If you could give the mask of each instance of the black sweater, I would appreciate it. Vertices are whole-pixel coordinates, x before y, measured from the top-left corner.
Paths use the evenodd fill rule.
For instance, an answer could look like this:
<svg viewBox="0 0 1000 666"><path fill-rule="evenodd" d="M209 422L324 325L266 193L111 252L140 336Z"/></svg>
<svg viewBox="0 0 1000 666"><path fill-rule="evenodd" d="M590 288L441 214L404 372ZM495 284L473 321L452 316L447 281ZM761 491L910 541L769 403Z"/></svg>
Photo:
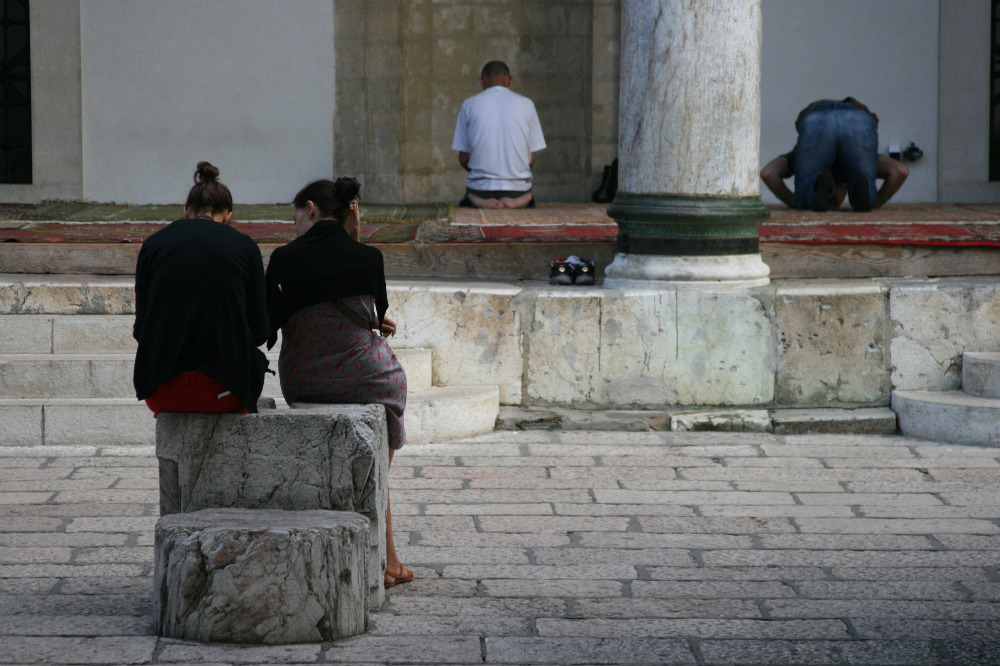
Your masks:
<svg viewBox="0 0 1000 666"><path fill-rule="evenodd" d="M138 343L134 372L134 384L139 400L152 396L158 386L188 371L199 372L219 381L253 413L262 389L268 361L257 347L265 342L268 330L263 265L259 248L248 236L220 223L203 219L177 220L151 236L142 245L136 267L136 317L133 334Z"/></svg>
<svg viewBox="0 0 1000 666"><path fill-rule="evenodd" d="M276 341L278 332L291 315L309 306L334 299L368 295L374 296L377 316L381 323L388 306L383 255L379 249L353 241L341 223L331 220L319 220L310 230L287 245L273 251L268 265L266 278L270 333L267 343L269 350Z"/></svg>

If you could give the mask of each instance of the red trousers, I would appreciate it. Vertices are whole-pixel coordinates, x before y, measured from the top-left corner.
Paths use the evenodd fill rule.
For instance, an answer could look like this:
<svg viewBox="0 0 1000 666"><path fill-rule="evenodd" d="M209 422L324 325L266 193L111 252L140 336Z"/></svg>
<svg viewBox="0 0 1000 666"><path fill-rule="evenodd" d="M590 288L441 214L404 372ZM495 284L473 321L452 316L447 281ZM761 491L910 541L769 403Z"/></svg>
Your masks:
<svg viewBox="0 0 1000 666"><path fill-rule="evenodd" d="M248 413L248 409L219 382L203 374L196 372L187 372L174 379L159 386L153 395L144 400L155 416L162 412L227 413L225 412Z"/></svg>

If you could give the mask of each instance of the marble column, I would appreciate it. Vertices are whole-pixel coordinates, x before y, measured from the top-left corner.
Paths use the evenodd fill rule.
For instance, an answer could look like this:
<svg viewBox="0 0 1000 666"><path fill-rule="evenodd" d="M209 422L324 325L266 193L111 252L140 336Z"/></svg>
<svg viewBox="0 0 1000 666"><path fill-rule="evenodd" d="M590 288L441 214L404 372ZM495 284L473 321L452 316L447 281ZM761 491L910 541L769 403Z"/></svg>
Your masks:
<svg viewBox="0 0 1000 666"><path fill-rule="evenodd" d="M769 267L759 258L758 228L768 215L760 200L759 177L761 0L623 0L619 137L619 192L607 212L619 223L617 258L606 268L607 286L626 286L633 283L668 281L719 283L750 286L768 283Z"/></svg>

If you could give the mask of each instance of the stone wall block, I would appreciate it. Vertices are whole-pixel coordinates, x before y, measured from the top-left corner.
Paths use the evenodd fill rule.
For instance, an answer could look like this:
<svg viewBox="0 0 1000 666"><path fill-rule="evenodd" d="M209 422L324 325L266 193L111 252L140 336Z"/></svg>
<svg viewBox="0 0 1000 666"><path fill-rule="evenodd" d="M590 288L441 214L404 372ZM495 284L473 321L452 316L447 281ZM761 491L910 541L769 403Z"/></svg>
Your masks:
<svg viewBox="0 0 1000 666"><path fill-rule="evenodd" d="M509 6L495 6L477 4L472 7L472 16L473 32L477 35L504 35L515 36L519 34L520 24L515 14L515 10Z"/></svg>
<svg viewBox="0 0 1000 666"><path fill-rule="evenodd" d="M775 400L778 407L843 407L888 405L890 396L888 310L888 294L880 285L865 283L859 286L822 287L806 286L778 287L775 305L775 331L778 343L778 365Z"/></svg>
<svg viewBox="0 0 1000 666"><path fill-rule="evenodd" d="M694 287L677 289L678 359L673 380L678 393L679 404L694 405L761 405L771 403L774 395L774 352L771 327L764 305L753 292L741 289L719 291Z"/></svg>
<svg viewBox="0 0 1000 666"><path fill-rule="evenodd" d="M897 284L890 291L890 315L893 328L891 348L891 379L895 390L956 390L961 386L961 354L966 351L1000 351L1000 279L979 277L974 279L960 278Z"/></svg>
<svg viewBox="0 0 1000 666"><path fill-rule="evenodd" d="M443 6L439 5L434 9L433 22L438 34L464 36L472 29L472 7L465 4L452 4Z"/></svg>
<svg viewBox="0 0 1000 666"><path fill-rule="evenodd" d="M0 354L46 354L52 352L52 335L53 321L52 317L37 315L5 315L0 317Z"/></svg>
<svg viewBox="0 0 1000 666"><path fill-rule="evenodd" d="M522 401L521 378L523 365L520 330L521 318L514 304L519 288L477 285L475 289L446 285L422 286L389 288L390 314L398 324L397 340L401 346L431 348L434 354L433 383L441 385L497 385L500 389L500 401L504 404L518 404Z"/></svg>
<svg viewBox="0 0 1000 666"><path fill-rule="evenodd" d="M111 315L134 314L134 293L133 278L129 276L118 279L111 278L105 284L62 282L61 276L55 276L50 280L40 281L28 280L9 283L0 288L0 314L54 314Z"/></svg>
<svg viewBox="0 0 1000 666"><path fill-rule="evenodd" d="M0 422L0 446L36 446L44 444L43 435L43 406L37 405L2 404L4 417Z"/></svg>
<svg viewBox="0 0 1000 666"><path fill-rule="evenodd" d="M258 509L357 511L372 521L368 576L372 607L379 607L384 599L382 575L385 567L385 515L388 492L388 439L383 405L324 405L309 409L276 412L266 411L252 415L163 413L156 420L156 449L160 470L160 515L222 507Z"/></svg>
<svg viewBox="0 0 1000 666"><path fill-rule="evenodd" d="M608 292L602 301L600 341L600 376L603 380L605 400L613 406L659 406L678 403L678 396L674 379L677 363L677 303L675 290L654 290L616 293Z"/></svg>
<svg viewBox="0 0 1000 666"><path fill-rule="evenodd" d="M132 352L136 350L137 344L132 335L134 316L122 315L55 317L52 322L52 353L79 353L106 352L115 353Z"/></svg>
<svg viewBox="0 0 1000 666"><path fill-rule="evenodd" d="M358 513L326 511L258 511L238 509L210 509L193 513L165 516L157 522L155 533L156 552L154 608L158 635L207 642L274 644L330 641L363 633L367 623L365 565L370 522Z"/></svg>
<svg viewBox="0 0 1000 666"><path fill-rule="evenodd" d="M601 295L597 290L574 291L569 287L563 289L543 290L538 293L534 301L527 333L530 341L526 346L527 358L525 373L525 402L529 404L554 404L586 406L603 402L603 397L598 389L600 373Z"/></svg>

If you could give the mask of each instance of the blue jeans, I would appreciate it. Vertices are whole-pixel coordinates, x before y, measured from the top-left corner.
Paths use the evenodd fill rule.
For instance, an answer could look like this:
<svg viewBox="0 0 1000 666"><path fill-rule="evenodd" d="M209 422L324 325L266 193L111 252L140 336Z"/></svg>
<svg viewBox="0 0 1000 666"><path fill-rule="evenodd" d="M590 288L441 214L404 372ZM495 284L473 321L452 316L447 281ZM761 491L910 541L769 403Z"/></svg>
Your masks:
<svg viewBox="0 0 1000 666"><path fill-rule="evenodd" d="M869 112L856 108L849 102L831 102L820 106L801 120L795 151L795 176L794 195L796 207L800 209L812 210L814 202L814 186L817 178L822 172L831 171L836 182L847 182L848 194L853 209L869 210L876 197L876 186L878 139L876 122ZM855 172L863 173L868 183L867 192L855 192L852 177Z"/></svg>

